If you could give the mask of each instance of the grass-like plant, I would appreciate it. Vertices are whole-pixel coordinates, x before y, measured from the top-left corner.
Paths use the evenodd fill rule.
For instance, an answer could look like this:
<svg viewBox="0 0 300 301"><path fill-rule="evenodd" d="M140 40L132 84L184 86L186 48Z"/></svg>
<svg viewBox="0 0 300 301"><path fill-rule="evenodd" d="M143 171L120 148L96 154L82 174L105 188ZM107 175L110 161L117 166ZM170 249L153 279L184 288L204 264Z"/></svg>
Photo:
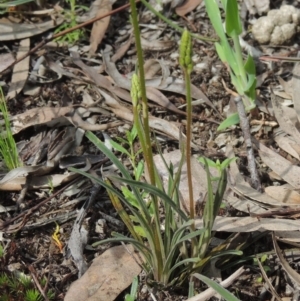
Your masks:
<svg viewBox="0 0 300 301"><path fill-rule="evenodd" d="M136 41L138 61L138 73L133 75L131 91L134 119L134 130L126 135L130 142L124 141L129 147L129 151L115 143L114 147L130 158L134 171L133 176L116 155L99 139L92 132L87 132L86 136L104 155L108 157L120 172L120 176L103 175L101 179L73 168L69 169L78 172L99 183L106 188L113 205L126 226L131 237L118 233L112 233L113 237L93 244L95 246L109 242L122 242L131 243L142 255L144 269L148 275L147 279L150 284L170 287L179 286L188 282L192 273L196 272L200 273L211 259L228 253L237 255L241 255L241 251L224 251L224 248L216 248L208 253L208 247L213 234L212 228L222 201L227 182L226 169L231 160L227 160L224 164L216 163L219 170L219 176L216 180L211 178L209 167L210 161L203 159L206 170L208 188L207 197L203 218L204 229L195 229L194 220L194 203L191 196L190 201L190 216L181 209L179 186L182 166L186 160L190 196L193 195L191 167L191 107L190 76L192 69L191 57L192 53L191 35L187 31L183 33L180 50L180 64L185 75L187 102L187 144L181 143L182 158L176 171L172 165L168 166L165 162L169 174L167 187L164 187L162 180L159 176L153 161L151 138L148 117L148 108L143 63L143 57L135 1L131 0L131 6L132 20ZM135 161L136 157L132 152L132 140L137 136L138 137L148 174L149 183L139 181L140 174L137 170ZM112 185L118 181L122 186L121 191ZM212 181L218 181L217 189L213 192ZM144 195L147 195L149 200L145 200ZM188 295L193 295L192 288Z"/></svg>
<svg viewBox="0 0 300 301"><path fill-rule="evenodd" d="M125 297L125 301L135 301L136 299L137 292L138 288L138 278L139 277L135 276L132 283L131 287L130 294L126 294Z"/></svg>
<svg viewBox="0 0 300 301"><path fill-rule="evenodd" d="M67 29L71 28L76 26L77 24L76 18L77 18L76 10L79 8L86 10L88 10L88 7L80 5L77 5L76 0L65 0L66 3L70 6L70 10L64 10L64 14L67 20L67 21L62 23L55 31L56 34ZM73 31L58 38L57 40L61 42L66 42L69 44L73 44L81 39L84 35L84 30L82 29L78 29Z"/></svg>
<svg viewBox="0 0 300 301"><path fill-rule="evenodd" d="M140 252L144 260L143 266L148 275L148 280L166 287L186 283L194 271L201 272L212 257L221 255L218 250L212 253L207 252L212 233L212 227L220 206L226 186L226 166L222 166L217 191L213 193L209 167L204 159L207 172L208 190L208 199L204 211L204 229L195 229L193 216L194 208L192 199L190 216L181 210L179 194L179 184L182 164L190 157L190 143L191 136L189 127L187 130L187 145L182 148L182 158L177 171L175 173L173 166L167 166L169 173L168 188L164 188L162 181L157 172L153 160L150 132L148 118L148 108L145 85L143 65L143 57L139 39L139 32L135 4L132 0L132 17L136 39L139 73L133 75L131 93L135 126L149 176L150 183L141 182L134 179L128 170L105 144L90 132L86 133L87 138L110 159L120 172L121 177L108 176L100 179L81 171L77 171L99 183L107 189L110 199L131 235L131 238L118 233L114 233L112 238L95 243L94 246L108 242L125 242L133 244ZM187 102L191 104L190 82L190 74L192 69L191 58L191 39L188 32L184 32L181 43L180 63L185 73L187 92ZM191 105L187 105L187 109L188 128L191 124ZM111 184L118 180L123 187L121 191ZM191 166L188 162L187 169L189 181L191 181ZM143 198L146 193L150 199L150 204ZM124 187L131 193L130 198L124 191ZM193 187L189 184L190 190L191 195ZM143 229L143 234L136 229ZM165 212L162 217L159 212Z"/></svg>
<svg viewBox="0 0 300 301"><path fill-rule="evenodd" d="M256 84L256 72L254 60L250 54L248 54L247 59L244 60L239 40L239 36L242 32L242 26L239 14L237 0L205 0L206 9L211 22L220 40L215 43L216 50L221 60L228 68L231 78L231 83L235 86L238 95L242 97L246 110L249 111L256 107L255 100L256 96L255 92ZM222 130L239 122L239 115L236 113L229 117L219 125L218 130ZM225 16L225 23L224 25L219 7L219 3L222 4ZM233 46L231 46L231 39Z"/></svg>
<svg viewBox="0 0 300 301"><path fill-rule="evenodd" d="M205 0L206 10L213 26L220 40L214 44L220 59L227 67L231 77L231 82L237 90L237 93L234 92L237 112L230 116L219 125L218 130L223 130L232 125L239 123L243 132L244 137L247 148L248 167L251 177L252 186L260 192L262 189L255 161L254 152L251 140L250 127L246 112L255 108L256 90L256 72L254 60L249 53L246 60L243 59L243 54L239 40L239 36L242 32L242 26L239 14L237 0L221 0L225 14L225 24L223 24L218 0ZM231 45L229 39L232 39L233 47Z"/></svg>
<svg viewBox="0 0 300 301"><path fill-rule="evenodd" d="M1 269L0 278L0 301L8 301L12 300L17 301L40 301L44 300L40 292L35 288L31 277L21 273L11 272L5 270L4 257L7 256L2 245L0 243L0 265ZM46 295L49 300L54 300L55 295L53 291L49 289ZM47 280L46 278L43 278L40 284L43 286L46 284Z"/></svg>
<svg viewBox="0 0 300 301"><path fill-rule="evenodd" d="M6 101L1 88L0 91L0 111L2 115L3 120L0 121L0 154L6 166L9 170L22 166L22 162L19 158L18 152L15 140L12 133L10 124L9 115L7 108Z"/></svg>

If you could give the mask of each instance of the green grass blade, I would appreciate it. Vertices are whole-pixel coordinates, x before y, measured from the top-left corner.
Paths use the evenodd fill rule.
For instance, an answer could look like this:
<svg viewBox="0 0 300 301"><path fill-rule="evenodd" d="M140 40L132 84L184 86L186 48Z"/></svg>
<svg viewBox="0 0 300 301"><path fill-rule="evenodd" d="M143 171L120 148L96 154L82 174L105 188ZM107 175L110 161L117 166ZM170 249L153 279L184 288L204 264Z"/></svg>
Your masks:
<svg viewBox="0 0 300 301"><path fill-rule="evenodd" d="M196 272L193 276L202 281L206 284L212 288L224 298L225 300L230 301L242 301L238 299L234 296L234 295L220 285L218 284L214 281L203 275L201 275L197 273Z"/></svg>
<svg viewBox="0 0 300 301"><path fill-rule="evenodd" d="M147 183L140 182L127 179L123 179L115 177L113 177L114 179L125 183L131 186L142 189L151 194L155 195L168 203L180 216L184 221L188 221L188 218L184 212L180 209L178 207L170 197L159 189L154 186Z"/></svg>
<svg viewBox="0 0 300 301"><path fill-rule="evenodd" d="M227 0L226 7L226 18L225 22L226 32L230 37L239 36L242 32L242 27L239 15L238 5L236 0Z"/></svg>
<svg viewBox="0 0 300 301"><path fill-rule="evenodd" d="M235 113L233 114L228 117L218 126L217 131L221 131L224 130L229 127L233 125L234 125L238 124L240 120L239 117L238 113Z"/></svg>

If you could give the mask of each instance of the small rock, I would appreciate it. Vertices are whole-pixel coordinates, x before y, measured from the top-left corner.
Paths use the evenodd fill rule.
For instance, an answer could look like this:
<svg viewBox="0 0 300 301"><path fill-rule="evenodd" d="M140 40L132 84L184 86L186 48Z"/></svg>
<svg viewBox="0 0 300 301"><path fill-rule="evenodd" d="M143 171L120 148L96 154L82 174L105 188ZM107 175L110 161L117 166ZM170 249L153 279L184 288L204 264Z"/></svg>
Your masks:
<svg viewBox="0 0 300 301"><path fill-rule="evenodd" d="M254 37L259 43L263 44L270 43L274 45L281 45L285 43L290 41L297 32L297 27L300 23L300 10L290 5L284 5L279 9L269 11L268 15L263 17L259 18L253 26L252 31Z"/></svg>

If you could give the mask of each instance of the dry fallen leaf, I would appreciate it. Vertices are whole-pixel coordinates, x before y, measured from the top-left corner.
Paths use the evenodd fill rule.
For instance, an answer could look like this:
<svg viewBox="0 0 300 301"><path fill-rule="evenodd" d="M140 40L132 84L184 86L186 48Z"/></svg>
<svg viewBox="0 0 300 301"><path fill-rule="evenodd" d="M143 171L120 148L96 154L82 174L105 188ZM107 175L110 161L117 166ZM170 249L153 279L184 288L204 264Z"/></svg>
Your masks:
<svg viewBox="0 0 300 301"><path fill-rule="evenodd" d="M279 147L291 155L299 160L300 158L299 156L300 152L300 145L296 143L292 136L288 136L284 133L279 133L279 134L274 137L276 138L274 138Z"/></svg>
<svg viewBox="0 0 300 301"><path fill-rule="evenodd" d="M300 189L300 167L297 166L292 164L291 162L284 158L274 151L268 148L261 143L255 140L254 141L259 150L259 153L261 158L264 163L278 175L288 183L297 189Z"/></svg>
<svg viewBox="0 0 300 301"><path fill-rule="evenodd" d="M28 56L14 66L13 71L10 88L9 89L6 99L8 100L12 98L16 97L16 95L20 93L25 85L28 75L29 69L30 57ZM21 41L20 40L20 44L19 49L17 55L17 59L19 59L20 58L30 50L30 39L25 39Z"/></svg>
<svg viewBox="0 0 300 301"><path fill-rule="evenodd" d="M213 227L213 231L223 232L221 231L230 232L240 232L269 231L299 231L299 220L282 219L268 218L246 217L225 217L217 216ZM203 220L196 219L195 224L196 228L200 229L203 228Z"/></svg>
<svg viewBox="0 0 300 301"><path fill-rule="evenodd" d="M269 186L265 188L265 192L270 196L275 199L283 203L290 204L296 204L300 205L300 195L293 187L288 184L284 184L286 185L276 186Z"/></svg>
<svg viewBox="0 0 300 301"><path fill-rule="evenodd" d="M10 23L0 23L0 41L5 41L28 38L42 33L51 29L61 24L64 20L64 18L59 18L57 19L40 23L32 24L28 24L20 23L22 24Z"/></svg>
<svg viewBox="0 0 300 301"><path fill-rule="evenodd" d="M205 196L207 192L207 188L206 171L196 159L195 157L191 157L192 163L192 171L193 193L194 199L195 201L199 199L199 197L201 202ZM185 162L182 167L181 176L179 185L179 189L182 199L184 208L188 210L189 208L189 192L187 178L187 168ZM166 190L168 186L168 181L169 175L168 171L160 154L154 156L154 162L156 166L157 170L163 181ZM182 155L180 150L175 150L171 152L163 154L164 159L168 166L169 166L171 162L174 167L174 172L177 172L180 160Z"/></svg>
<svg viewBox="0 0 300 301"><path fill-rule="evenodd" d="M294 104L294 109L296 110L298 118L299 121L300 119L300 101L299 97L300 85L300 62L296 63L293 70L292 87L292 97Z"/></svg>
<svg viewBox="0 0 300 301"><path fill-rule="evenodd" d="M182 6L176 7L175 11L177 15L178 15L182 17L184 16L193 10L204 1L202 0L187 0Z"/></svg>
<svg viewBox="0 0 300 301"><path fill-rule="evenodd" d="M105 34L109 24L110 20L110 16L108 16L104 18L95 22L94 22L91 33L90 40L90 55L94 55L96 51L98 46L101 42ZM100 16L110 12L112 9L112 1L110 0L97 0L92 4L97 7L98 7L98 10L96 16Z"/></svg>
<svg viewBox="0 0 300 301"><path fill-rule="evenodd" d="M236 163L234 161L230 163L230 168L228 172L228 187L233 190L233 192L240 196L244 201L245 197L249 202L254 202L260 206L265 208L266 207L280 207L284 204L272 198L265 193L261 193L256 190L249 185L243 178L243 177L238 170ZM234 156L232 145L228 144L226 148L226 154L228 158L233 158ZM254 211L259 212L256 206L252 208Z"/></svg>
<svg viewBox="0 0 300 301"><path fill-rule="evenodd" d="M271 94L271 99L275 116L279 124L281 129L286 133L290 135L294 138L296 142L300 144L300 134L297 128L296 128L291 116L291 117L287 114L287 110L284 111L284 108L281 106L280 101L278 97L272 93ZM292 114L293 111L291 111L291 115Z"/></svg>
<svg viewBox="0 0 300 301"><path fill-rule="evenodd" d="M280 263L287 274L293 285L294 289L298 290L299 292L300 282L300 274L299 274L293 269L291 267L287 261L284 257L279 247L274 233L272 233L272 235L273 243L276 254L278 257ZM295 300L294 297L293 300Z"/></svg>
<svg viewBox="0 0 300 301"><path fill-rule="evenodd" d="M64 301L112 301L125 289L130 285L134 276L138 275L141 271L141 267L134 258L138 258L135 254L132 246L127 245L128 252L124 246L116 246L109 249L95 259L90 267L80 279L72 283L70 288L65 297Z"/></svg>
<svg viewBox="0 0 300 301"><path fill-rule="evenodd" d="M13 53L2 53L4 54L0 54L0 73L13 63L15 59L13 55L11 54Z"/></svg>

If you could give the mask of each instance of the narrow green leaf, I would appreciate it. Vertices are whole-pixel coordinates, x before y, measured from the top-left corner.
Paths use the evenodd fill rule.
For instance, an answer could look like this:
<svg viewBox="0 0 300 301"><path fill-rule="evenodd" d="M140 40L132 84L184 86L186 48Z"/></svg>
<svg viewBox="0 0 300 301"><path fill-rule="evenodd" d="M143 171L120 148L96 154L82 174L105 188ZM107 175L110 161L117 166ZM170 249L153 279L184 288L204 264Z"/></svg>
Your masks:
<svg viewBox="0 0 300 301"><path fill-rule="evenodd" d="M223 26L220 11L218 5L218 1L214 0L205 0L205 4L208 15L215 30L221 41L227 41L227 40Z"/></svg>
<svg viewBox="0 0 300 301"><path fill-rule="evenodd" d="M225 21L226 33L231 37L240 35L242 32L242 25L240 20L238 7L237 0L227 0L226 7L226 17Z"/></svg>
<svg viewBox="0 0 300 301"><path fill-rule="evenodd" d="M193 276L204 282L206 284L212 288L224 298L225 300L230 301L242 301L238 299L232 294L227 290L218 284L214 281L203 275L201 275L197 273L196 272Z"/></svg>
<svg viewBox="0 0 300 301"><path fill-rule="evenodd" d="M110 140L110 143L114 149L122 153L128 155L126 156L130 156L130 153L122 146L116 142L112 140Z"/></svg>
<svg viewBox="0 0 300 301"><path fill-rule="evenodd" d="M197 159L200 163L205 164L205 160L206 161L209 167L217 167L216 162L213 162L215 161L209 159L209 158L200 157Z"/></svg>
<svg viewBox="0 0 300 301"><path fill-rule="evenodd" d="M225 119L219 126L217 129L217 131L221 131L226 129L231 126L234 125L238 124L240 120L239 117L240 116L236 113L233 114Z"/></svg>
<svg viewBox="0 0 300 301"><path fill-rule="evenodd" d="M244 65L245 69L247 73L252 75L256 75L256 72L255 63L252 56L248 54L248 55L247 59Z"/></svg>
<svg viewBox="0 0 300 301"><path fill-rule="evenodd" d="M159 189L154 186L147 183L140 182L122 178L112 177L116 180L128 184L132 187L133 186L144 190L152 194L153 194L162 199L169 204L184 221L188 221L188 218L184 212L179 208L178 207L170 197Z"/></svg>

